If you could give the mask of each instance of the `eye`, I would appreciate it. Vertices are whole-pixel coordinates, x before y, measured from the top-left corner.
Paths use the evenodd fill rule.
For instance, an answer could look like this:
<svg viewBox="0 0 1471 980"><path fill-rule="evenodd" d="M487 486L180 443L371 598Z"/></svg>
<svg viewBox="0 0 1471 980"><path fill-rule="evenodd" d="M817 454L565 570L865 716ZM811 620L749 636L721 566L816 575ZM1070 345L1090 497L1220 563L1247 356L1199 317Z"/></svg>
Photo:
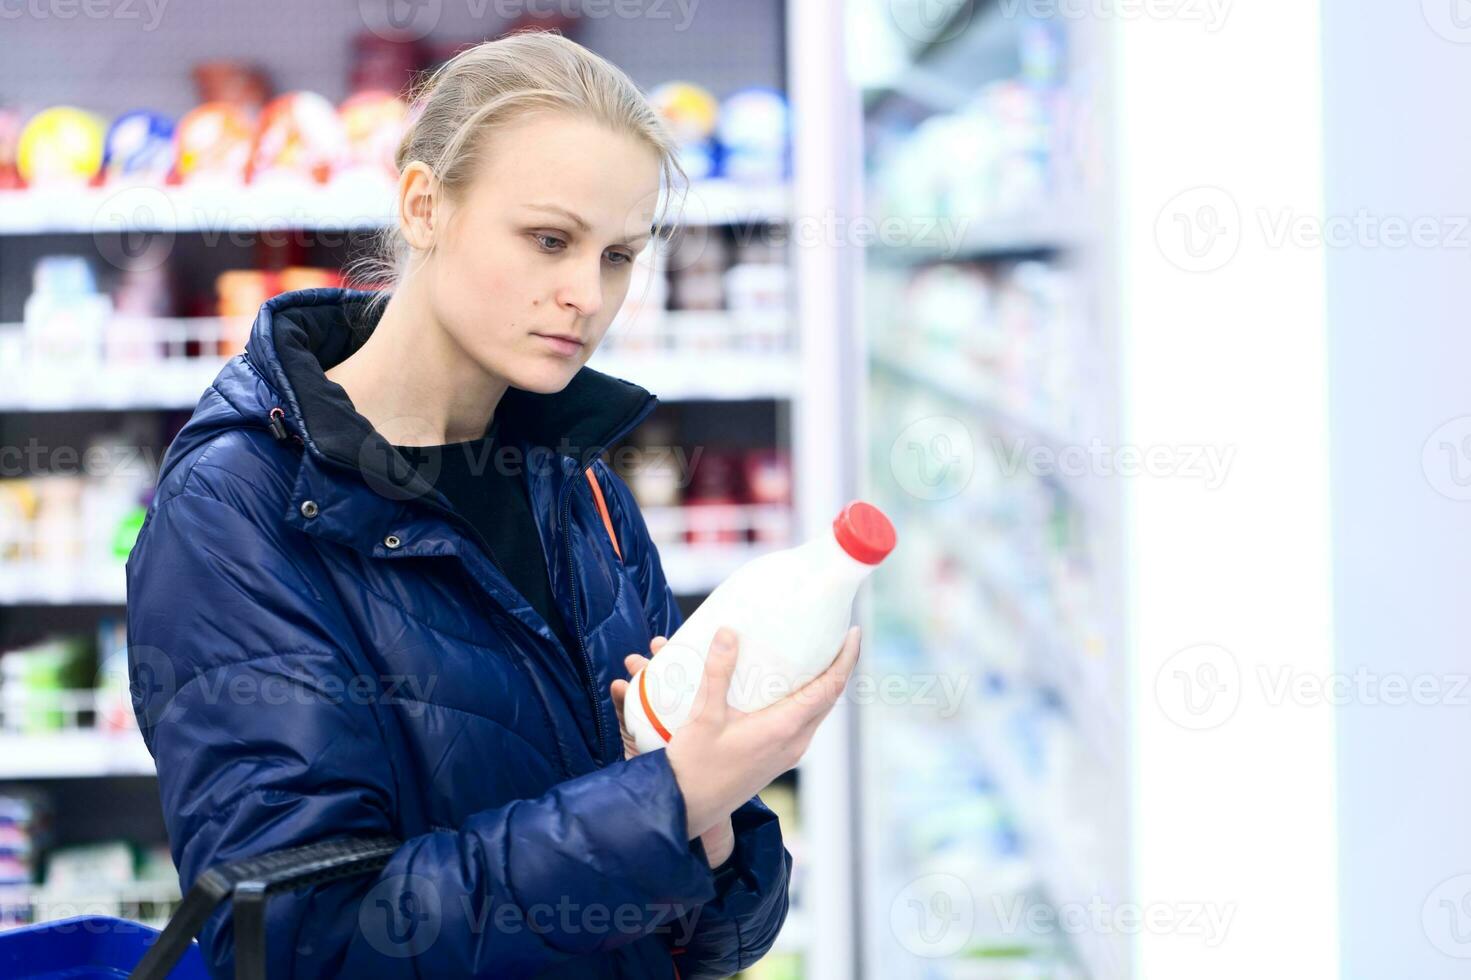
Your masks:
<svg viewBox="0 0 1471 980"><path fill-rule="evenodd" d="M537 233L533 233L533 237L538 243L544 251L552 252L557 251L566 244L563 240L555 236ZM547 242L553 243L551 246L543 245Z"/></svg>
<svg viewBox="0 0 1471 980"><path fill-rule="evenodd" d="M625 251L613 251L608 253L611 256L617 257L620 261L613 262L614 265L624 265L633 262L635 258L633 255Z"/></svg>

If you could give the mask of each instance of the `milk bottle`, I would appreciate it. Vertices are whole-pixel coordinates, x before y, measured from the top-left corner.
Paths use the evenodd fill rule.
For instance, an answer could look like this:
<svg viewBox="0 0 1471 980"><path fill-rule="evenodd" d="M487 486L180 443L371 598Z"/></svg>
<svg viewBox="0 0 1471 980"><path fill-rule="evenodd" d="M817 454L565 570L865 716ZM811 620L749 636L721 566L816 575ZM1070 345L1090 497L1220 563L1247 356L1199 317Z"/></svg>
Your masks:
<svg viewBox="0 0 1471 980"><path fill-rule="evenodd" d="M624 720L641 753L661 748L690 716L711 642L718 628L726 625L738 635L738 658L726 702L742 711L754 711L781 699L825 670L837 656L850 623L852 604L859 586L896 545L896 531L881 510L860 500L843 507L828 530L802 545L761 555L740 567L706 598L643 669L630 680L624 704Z"/></svg>

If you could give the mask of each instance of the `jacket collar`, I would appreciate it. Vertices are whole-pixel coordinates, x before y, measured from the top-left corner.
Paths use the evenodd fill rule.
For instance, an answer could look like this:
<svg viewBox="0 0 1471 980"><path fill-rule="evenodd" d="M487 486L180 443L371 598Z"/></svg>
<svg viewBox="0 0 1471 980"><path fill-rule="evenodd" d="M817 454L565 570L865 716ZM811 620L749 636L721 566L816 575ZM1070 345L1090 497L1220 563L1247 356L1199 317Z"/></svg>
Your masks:
<svg viewBox="0 0 1471 980"><path fill-rule="evenodd" d="M369 305L373 292L335 288L316 288L283 293L263 303L247 342L245 357L282 397L283 423L317 459L359 472L373 488L392 487L397 497L435 497L434 489L415 471L406 478L402 467L393 465L397 452L353 407L343 388L325 377L325 372L361 347L375 326L384 304ZM509 388L498 406L503 439L518 442L526 453L549 452L574 459L579 470L653 411L658 399L640 386L584 366L562 391L547 395Z"/></svg>

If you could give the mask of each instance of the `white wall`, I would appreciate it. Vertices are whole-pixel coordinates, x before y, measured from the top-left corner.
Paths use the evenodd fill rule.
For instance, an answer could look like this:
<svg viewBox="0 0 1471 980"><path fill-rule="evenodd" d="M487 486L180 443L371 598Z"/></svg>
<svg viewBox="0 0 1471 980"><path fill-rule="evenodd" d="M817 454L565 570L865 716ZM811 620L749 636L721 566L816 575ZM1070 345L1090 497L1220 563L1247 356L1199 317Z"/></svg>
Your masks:
<svg viewBox="0 0 1471 980"><path fill-rule="evenodd" d="M1471 396L1471 335L1465 320L1471 297L1471 229L1460 227L1471 214L1471 128L1466 125L1463 94L1471 90L1471 25L1455 27L1455 0L1391 3L1374 0L1338 0L1323 5L1326 192L1328 212L1354 219L1365 208L1365 227L1424 217L1433 245L1392 247L1356 231L1349 245L1327 248L1337 653L1340 672L1416 678L1439 704L1392 704L1392 689L1353 698L1338 713L1342 975L1353 980L1390 977L1447 980L1471 975L1471 876L1471 844L1471 690L1457 690L1471 670L1468 628L1471 610L1471 502L1471 464ZM1427 466L1421 452L1439 426L1462 419L1435 437Z"/></svg>

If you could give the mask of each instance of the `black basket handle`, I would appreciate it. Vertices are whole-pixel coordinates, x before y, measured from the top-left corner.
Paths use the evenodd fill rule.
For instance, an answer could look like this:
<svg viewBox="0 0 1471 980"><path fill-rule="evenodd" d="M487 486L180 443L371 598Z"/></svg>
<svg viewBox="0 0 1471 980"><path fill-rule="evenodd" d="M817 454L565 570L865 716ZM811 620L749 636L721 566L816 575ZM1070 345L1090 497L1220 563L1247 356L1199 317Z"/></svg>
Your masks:
<svg viewBox="0 0 1471 980"><path fill-rule="evenodd" d="M323 883L381 870L402 842L391 836L365 838L342 838L289 848L216 866L200 876L155 942L129 976L129 980L164 980L222 900L231 895L234 926L236 980L264 980L266 959L265 904L272 893L290 887Z"/></svg>

